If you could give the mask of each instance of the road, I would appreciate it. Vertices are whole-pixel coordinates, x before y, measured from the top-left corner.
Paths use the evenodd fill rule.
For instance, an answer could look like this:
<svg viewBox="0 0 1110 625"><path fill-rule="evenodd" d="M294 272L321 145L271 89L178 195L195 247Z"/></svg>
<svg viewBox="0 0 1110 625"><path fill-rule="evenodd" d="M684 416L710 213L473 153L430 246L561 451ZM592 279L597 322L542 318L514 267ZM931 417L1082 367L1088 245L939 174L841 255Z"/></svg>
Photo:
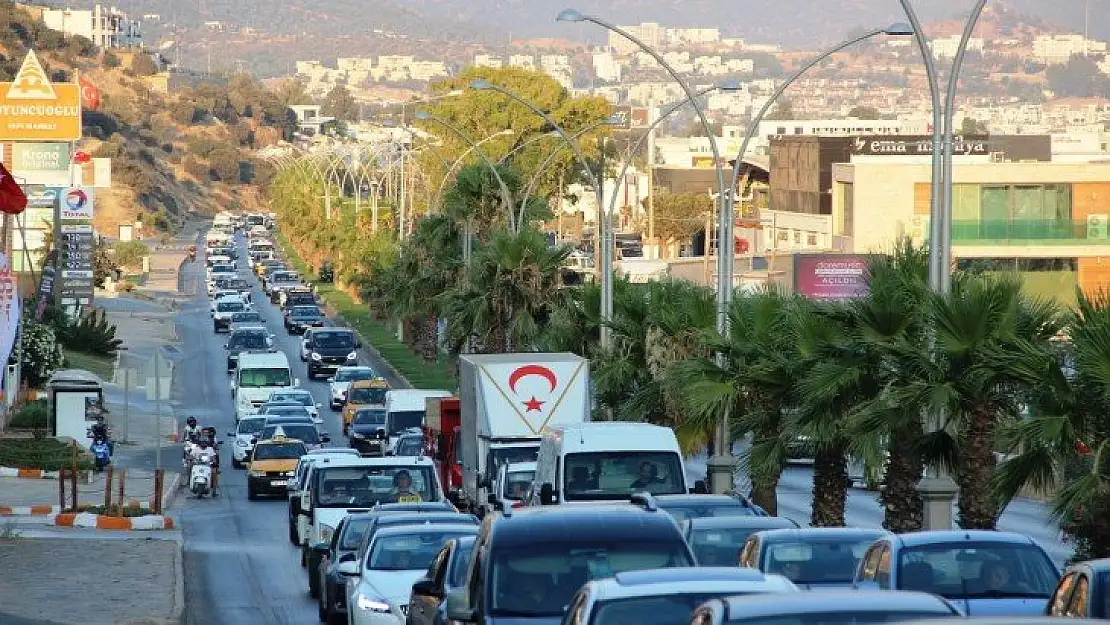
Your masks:
<svg viewBox="0 0 1110 625"><path fill-rule="evenodd" d="M245 472L231 469L230 448L223 450L222 497L197 501L187 496L179 497L177 514L183 527L185 546L186 600L186 625L240 625L312 623L317 621L316 604L308 597L306 576L299 564L299 554L287 540L286 502L282 499L247 501ZM183 349L173 392L176 415L195 415L202 424L212 424L224 435L234 426L233 406L224 365L226 335L213 335L203 288L196 289L197 299L184 303L176 319ZM301 382L323 406L324 428L335 437L332 444L344 444L338 414L327 409L327 383L307 380L299 356L299 339L285 334L279 312L256 287L255 302L275 336L275 345L288 356ZM1044 505L1023 500L1013 503L1002 519L1001 528L1030 535L1046 548L1055 561L1062 562L1071 552L1059 542ZM813 473L806 467L792 467L785 472L780 489L780 513L804 524L808 521ZM874 493L852 489L848 506L848 525L879 527L883 515ZM203 284L203 263L185 265L181 288L188 293L198 280ZM179 462L181 451L179 446L165 448L166 458ZM363 353L363 362L384 371L382 363L369 353Z"/></svg>
<svg viewBox="0 0 1110 625"><path fill-rule="evenodd" d="M288 543L285 499L247 501L245 471L231 469L230 446L226 444L221 457L221 498L198 501L185 495L178 499L178 513L185 539L186 611L186 625L216 625L303 624L317 622L316 603L308 597L306 576L299 564L299 553ZM234 428L234 414L223 346L227 335L214 335L202 287L196 300L184 303L176 319L182 344L182 361L178 363L174 397L177 416L194 415L202 425L214 425L222 436ZM339 414L327 408L327 382L307 380L299 355L299 337L286 335L279 312L256 287L254 301L275 336L275 346L286 354L302 387L310 390L322 406L323 428L334 437L332 444L343 445ZM199 281L203 286L203 263L186 264L181 282L186 293ZM382 371L382 363L366 352L361 361ZM181 457L180 446L165 452L176 463Z"/></svg>

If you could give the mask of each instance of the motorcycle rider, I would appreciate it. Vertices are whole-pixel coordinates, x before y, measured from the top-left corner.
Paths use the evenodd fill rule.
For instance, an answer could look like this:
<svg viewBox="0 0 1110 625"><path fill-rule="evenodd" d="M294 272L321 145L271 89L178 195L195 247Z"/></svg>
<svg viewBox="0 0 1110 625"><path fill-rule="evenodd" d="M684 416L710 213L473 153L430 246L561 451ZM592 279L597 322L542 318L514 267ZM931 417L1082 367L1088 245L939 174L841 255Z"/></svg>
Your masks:
<svg viewBox="0 0 1110 625"><path fill-rule="evenodd" d="M183 428L181 440L184 442L196 442L196 438L200 435L201 431L200 427L197 424L197 419L191 416L187 418L185 427Z"/></svg>
<svg viewBox="0 0 1110 625"><path fill-rule="evenodd" d="M210 465L212 469L210 486L212 496L217 498L218 494L219 456L218 450L215 446L214 442L205 436L201 436L197 445L198 448L196 452L198 456L202 455L206 453L210 453Z"/></svg>

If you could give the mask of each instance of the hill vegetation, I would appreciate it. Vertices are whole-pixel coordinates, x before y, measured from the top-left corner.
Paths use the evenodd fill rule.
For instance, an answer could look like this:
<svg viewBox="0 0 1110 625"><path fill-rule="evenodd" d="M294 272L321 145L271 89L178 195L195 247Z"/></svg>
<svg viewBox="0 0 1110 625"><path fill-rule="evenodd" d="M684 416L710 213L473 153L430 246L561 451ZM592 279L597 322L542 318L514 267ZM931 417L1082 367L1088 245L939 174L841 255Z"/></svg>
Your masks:
<svg viewBox="0 0 1110 625"><path fill-rule="evenodd" d="M269 168L250 159L247 150L287 139L295 128L295 117L284 102L248 75L238 75L221 82L203 83L169 93L166 78L146 53L125 51L103 52L82 36L64 38L12 3L0 0L0 80L12 80L28 50L33 49L54 82L73 81L78 72L101 90L102 102L97 110L86 110L83 115L84 137L77 148L95 157L112 158L112 189L98 189L96 226L111 235L118 224L140 220L162 232L169 232L192 214L208 214L225 207L254 206L258 200L255 186L244 184L267 179Z"/></svg>

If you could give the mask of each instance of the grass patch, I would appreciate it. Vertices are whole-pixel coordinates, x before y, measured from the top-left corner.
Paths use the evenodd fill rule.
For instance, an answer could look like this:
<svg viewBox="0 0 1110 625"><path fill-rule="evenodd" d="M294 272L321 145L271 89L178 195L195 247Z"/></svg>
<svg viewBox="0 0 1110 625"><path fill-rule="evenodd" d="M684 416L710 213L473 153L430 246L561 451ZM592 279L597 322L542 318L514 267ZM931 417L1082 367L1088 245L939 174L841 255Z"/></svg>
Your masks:
<svg viewBox="0 0 1110 625"><path fill-rule="evenodd" d="M280 232L276 232L275 237L292 266L304 277L311 279L321 300L332 306L343 319L363 336L378 352L387 361L416 388L427 389L443 389L451 391L457 389L458 383L442 364L428 364L414 354L405 343L397 340L395 332L371 316L368 306L356 302L346 293L336 290L333 285L317 281L307 265L299 256L291 244Z"/></svg>
<svg viewBox="0 0 1110 625"><path fill-rule="evenodd" d="M114 357L90 354L74 351L66 351L65 356L67 368L88 370L107 382L111 382L113 377L115 360Z"/></svg>
<svg viewBox="0 0 1110 625"><path fill-rule="evenodd" d="M63 467L72 467L75 449L69 444L50 438L29 438L27 439L0 439L0 467L42 469L48 471L56 471ZM93 468L94 463L87 453L77 448L77 469L86 470Z"/></svg>

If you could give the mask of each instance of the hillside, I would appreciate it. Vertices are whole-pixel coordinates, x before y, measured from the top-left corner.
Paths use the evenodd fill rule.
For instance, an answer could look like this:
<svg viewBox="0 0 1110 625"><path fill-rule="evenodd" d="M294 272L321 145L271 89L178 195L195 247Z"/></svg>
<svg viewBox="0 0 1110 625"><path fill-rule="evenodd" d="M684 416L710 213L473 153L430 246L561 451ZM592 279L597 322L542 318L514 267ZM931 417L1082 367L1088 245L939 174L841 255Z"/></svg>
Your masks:
<svg viewBox="0 0 1110 625"><path fill-rule="evenodd" d="M264 165L251 162L245 148L272 143L292 129L286 108L256 82L243 76L232 79L230 86L204 86L169 96L150 88L160 80L148 56L121 52L104 54L81 37L63 39L5 0L0 0L0 80L11 80L27 50L34 49L54 81L72 81L76 70L98 87L103 100L98 110L83 112L84 137L77 148L95 157L112 157L112 189L97 189L96 227L105 234L115 233L118 223L140 220L157 231L170 232L192 214L210 214L223 207L256 204L255 189L244 183L268 174Z"/></svg>

